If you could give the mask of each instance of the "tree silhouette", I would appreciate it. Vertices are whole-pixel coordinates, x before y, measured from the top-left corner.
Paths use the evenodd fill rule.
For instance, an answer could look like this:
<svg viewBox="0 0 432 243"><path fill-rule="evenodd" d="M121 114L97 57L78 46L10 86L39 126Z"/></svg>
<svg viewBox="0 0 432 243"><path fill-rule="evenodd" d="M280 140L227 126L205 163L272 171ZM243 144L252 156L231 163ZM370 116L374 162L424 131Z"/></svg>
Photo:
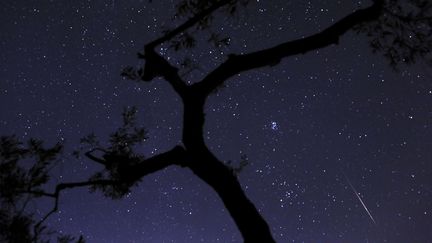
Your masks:
<svg viewBox="0 0 432 243"><path fill-rule="evenodd" d="M56 164L57 158L62 149L61 145L57 144L50 148L44 148L42 141L30 139L25 145L12 136L8 137L4 136L0 138L0 227L0 238L1 242L19 243L33 242L40 243L47 242L45 238L56 233L44 227L43 223L49 216L57 210L57 206L59 193L62 189L78 186L73 184L63 184L57 185L55 193L50 194L43 191L43 186L48 183L50 169ZM56 199L54 209L39 221L35 220L34 212L28 211L28 206L31 201L42 196L52 197ZM75 238L68 235L64 235L56 234L58 243L67 243L74 242ZM83 238L79 237L75 243L84 243Z"/></svg>
<svg viewBox="0 0 432 243"><path fill-rule="evenodd" d="M348 31L355 31L359 34L366 34L369 38L372 50L383 55L395 69L404 64L412 64L420 60L430 62L432 43L432 2L425 0L400 1L396 0L374 0L368 7L356 10L319 32L300 39L285 41L268 48L244 54L229 54L224 62L208 73L200 81L194 82L184 79L185 75L180 73L195 68L190 59L185 59L178 67L170 62L168 57L158 52L156 48L164 44L175 51L194 47L196 35L201 35L200 30L207 29L212 23L215 11L222 11L231 16L236 15L243 6L248 4L249 0L182 0L177 6L177 16L186 19L184 23L171 30L164 31L161 37L145 45L143 53L138 53L138 58L143 59L146 64L141 68L126 67L121 75L134 80L149 82L159 78L168 82L182 100L184 112L183 119L182 143L167 151L149 158L139 155L135 150L146 138L146 131L135 123L136 108L126 109L123 115L124 121L123 126L110 135L109 146L103 148L93 134L81 139L82 148L74 153L104 166L104 170L94 174L88 181L82 182L58 184L53 193L42 191L41 186L47 182L50 163L62 147L58 145L50 149L43 149L39 141L30 141L28 147L24 148L16 139L8 137L2 138L1 158L1 185L2 209L1 235L7 242L22 242L39 241L44 220L57 210L59 197L63 189L89 186L94 190L101 190L107 197L118 198L124 195L145 176L173 165L190 169L193 173L212 188L222 200L242 235L245 242L275 242L265 220L245 194L237 178L237 173L240 168L233 168L230 164L219 160L205 144L203 133L205 118L204 108L208 97L222 87L226 81L237 74L261 67L277 65L282 59L338 44L340 38ZM54 202L52 210L40 221L36 221L24 210L19 211L28 200L41 196L53 198ZM210 33L207 41L217 47L229 43L229 38L220 33ZM31 169L18 166L18 161L27 157L37 158ZM13 230L22 232L24 238L15 240ZM62 240L73 240L70 236Z"/></svg>

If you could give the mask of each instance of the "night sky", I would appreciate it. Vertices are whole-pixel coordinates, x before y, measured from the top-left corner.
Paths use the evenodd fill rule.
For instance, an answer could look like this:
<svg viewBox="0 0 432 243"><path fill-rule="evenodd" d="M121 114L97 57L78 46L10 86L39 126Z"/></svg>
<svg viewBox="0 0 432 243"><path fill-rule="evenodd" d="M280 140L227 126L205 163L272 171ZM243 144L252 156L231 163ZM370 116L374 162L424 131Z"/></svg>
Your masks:
<svg viewBox="0 0 432 243"><path fill-rule="evenodd" d="M245 72L228 81L225 88L209 97L206 107L206 143L219 159L238 163L242 155L247 155L250 163L238 176L247 194L270 225L277 242L349 242L432 243L432 69L422 62L393 71L384 57L372 53L366 37L350 32L342 37L338 45L285 59L278 65ZM149 138L140 150L146 157L165 151L180 143L182 115L182 102L169 85L161 78L148 83L125 80L119 74L126 65L137 66L141 64L136 55L146 43L160 36L164 28L177 26L183 19L172 20L174 1L116 0L0 0L0 135L16 134L19 139L40 138L50 145L62 140L66 147L61 163L52 171L54 183L85 180L100 167L89 160L73 158L70 154L78 145L80 138L93 132L103 141L121 124L121 113L124 107L137 105L140 124L147 127ZM105 199L100 193L89 193L84 188L71 190L62 194L59 212L49 219L48 225L65 233L84 236L89 243L130 242L242 242L241 236L221 201L211 189L186 169L172 167L148 176L122 200ZM198 43L195 49L176 53L162 46L160 50L174 65L184 56L190 56L201 68L184 76L191 82L197 81L218 64L230 53L246 53L317 32L359 7L368 6L369 1L293 1L254 1L234 19L225 19L225 15L217 14L212 30L231 36L231 46L218 50L208 45L206 31L197 33ZM42 215L52 202L43 200L30 206Z"/></svg>

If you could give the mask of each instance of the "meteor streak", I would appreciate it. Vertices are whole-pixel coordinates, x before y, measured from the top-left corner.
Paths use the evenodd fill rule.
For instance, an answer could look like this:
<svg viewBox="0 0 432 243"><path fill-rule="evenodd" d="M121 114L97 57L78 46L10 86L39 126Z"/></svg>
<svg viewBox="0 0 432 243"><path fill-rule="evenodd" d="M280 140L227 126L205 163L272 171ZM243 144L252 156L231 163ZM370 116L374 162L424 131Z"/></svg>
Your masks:
<svg viewBox="0 0 432 243"><path fill-rule="evenodd" d="M342 170L342 173L344 176L346 180L350 186L353 192L361 203L363 207L374 224L377 225L377 224L370 212L363 201L359 195L359 194L352 184L351 182L344 172Z"/></svg>

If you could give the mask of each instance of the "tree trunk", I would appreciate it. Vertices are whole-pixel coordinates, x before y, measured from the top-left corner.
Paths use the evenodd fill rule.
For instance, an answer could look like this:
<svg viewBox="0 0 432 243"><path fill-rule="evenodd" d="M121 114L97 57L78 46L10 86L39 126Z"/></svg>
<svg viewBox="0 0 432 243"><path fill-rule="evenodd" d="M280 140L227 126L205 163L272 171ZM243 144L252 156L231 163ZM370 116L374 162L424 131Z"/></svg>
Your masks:
<svg viewBox="0 0 432 243"><path fill-rule="evenodd" d="M187 151L190 161L187 165L195 174L216 191L235 222L243 237L245 243L272 243L276 241L272 237L269 227L258 211L245 194L236 176L233 171L215 157L208 149L204 142L203 136L204 114L203 110L205 98L194 97L193 100L184 100L184 121L183 142Z"/></svg>
<svg viewBox="0 0 432 243"><path fill-rule="evenodd" d="M247 197L242 189L240 184L236 177L230 169L222 163L212 158L207 157L199 161L193 162L190 168L194 173L216 191L234 220L242 235L245 243L270 243L275 242L271 234L269 227L258 211L252 203Z"/></svg>

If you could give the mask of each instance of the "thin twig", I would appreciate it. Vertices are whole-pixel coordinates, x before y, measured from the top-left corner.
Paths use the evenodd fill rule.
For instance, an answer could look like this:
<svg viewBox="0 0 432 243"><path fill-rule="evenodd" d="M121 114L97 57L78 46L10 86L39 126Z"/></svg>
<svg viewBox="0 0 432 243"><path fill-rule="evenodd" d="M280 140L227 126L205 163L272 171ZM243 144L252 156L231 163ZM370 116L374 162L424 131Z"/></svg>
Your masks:
<svg viewBox="0 0 432 243"><path fill-rule="evenodd" d="M57 185L55 190L54 193L49 193L42 191L32 191L30 190L26 192L41 196L45 196L49 197L54 198L54 205L52 209L37 223L35 224L34 229L34 233L33 240L35 241L38 237L38 230L41 225L45 221L54 213L58 210L59 199L60 193L62 190L67 189L81 187L96 185L108 185L117 183L116 181L110 180L96 180L92 181L77 182L69 183L62 183Z"/></svg>
<svg viewBox="0 0 432 243"><path fill-rule="evenodd" d="M208 8L195 15L185 22L171 31L170 31L161 37L145 45L145 49L149 48L152 49L158 45L163 43L163 42L171 40L172 38L193 26L207 16L211 14L220 8L233 1L234 0L221 0Z"/></svg>

